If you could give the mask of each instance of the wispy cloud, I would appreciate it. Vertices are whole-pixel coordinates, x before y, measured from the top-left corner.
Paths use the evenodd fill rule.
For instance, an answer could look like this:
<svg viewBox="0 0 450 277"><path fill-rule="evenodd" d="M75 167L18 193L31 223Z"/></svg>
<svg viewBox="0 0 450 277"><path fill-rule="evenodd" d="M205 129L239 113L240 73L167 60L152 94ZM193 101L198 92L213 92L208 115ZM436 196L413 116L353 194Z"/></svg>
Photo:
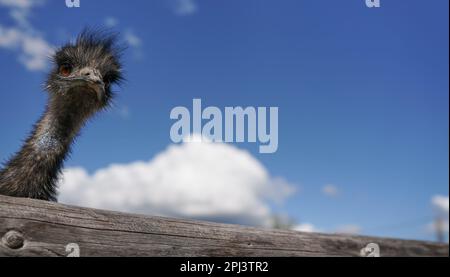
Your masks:
<svg viewBox="0 0 450 277"><path fill-rule="evenodd" d="M53 51L52 47L45 39L40 36L31 34L18 28L5 28L0 25L0 47L17 52L19 56L19 60L29 71L38 71L46 69L48 65L48 58Z"/></svg>
<svg viewBox="0 0 450 277"><path fill-rule="evenodd" d="M144 58L143 43L142 39L132 30L128 29L124 31L123 36L125 41L132 51L132 56L135 60L139 61L143 59Z"/></svg>
<svg viewBox="0 0 450 277"><path fill-rule="evenodd" d="M183 16L195 14L198 10L198 6L195 0L171 0L171 4L173 9L173 12L177 15Z"/></svg>
<svg viewBox="0 0 450 277"><path fill-rule="evenodd" d="M321 232L321 230L319 229L314 225L310 223L304 223L297 225L292 228L292 230L298 231L301 232L305 232L309 233L316 232Z"/></svg>
<svg viewBox="0 0 450 277"><path fill-rule="evenodd" d="M12 8L25 9L27 9L38 4L41 4L45 1L41 0L0 0L0 6L4 6Z"/></svg>
<svg viewBox="0 0 450 277"><path fill-rule="evenodd" d="M142 46L142 40L131 30L126 30L124 34L124 38L130 47L138 48Z"/></svg>
<svg viewBox="0 0 450 277"><path fill-rule="evenodd" d="M326 185L322 188L322 193L327 196L332 197L337 197L339 194L339 188L338 190L337 186L330 184Z"/></svg>
<svg viewBox="0 0 450 277"><path fill-rule="evenodd" d="M361 233L362 229L359 225L353 224L349 224L347 225L343 225L338 227L335 232L341 234L356 235Z"/></svg>
<svg viewBox="0 0 450 277"><path fill-rule="evenodd" d="M18 59L29 71L38 71L46 69L48 65L48 58L53 52L53 48L38 31L33 28L29 21L30 12L33 7L45 3L41 0L0 0L0 7L5 7L9 9L9 13L15 22L15 26L5 26L0 23L0 48L16 52L18 55Z"/></svg>
<svg viewBox="0 0 450 277"><path fill-rule="evenodd" d="M433 197L431 201L433 206L437 211L448 215L449 213L449 196L437 195Z"/></svg>
<svg viewBox="0 0 450 277"><path fill-rule="evenodd" d="M127 28L122 32L125 43L131 48L133 56L133 58L137 60L141 60L144 56L143 47L143 41L141 37L137 35L135 31L131 28ZM105 18L103 23L105 27L112 28L119 28L119 19L113 16L109 16Z"/></svg>
<svg viewBox="0 0 450 277"><path fill-rule="evenodd" d="M350 224L342 225L339 226L333 230L326 230L319 228L315 225L311 223L303 223L297 225L292 228L292 230L303 232L309 232L330 233L344 234L351 235L356 235L361 233L362 229L359 225L354 224Z"/></svg>
<svg viewBox="0 0 450 277"><path fill-rule="evenodd" d="M433 222L428 223L425 227L425 229L428 233L439 234L445 237L446 234L448 240L449 228L449 196L440 195L436 195L431 199L431 203L435 213L436 220ZM438 238L441 239L446 239L444 238Z"/></svg>
<svg viewBox="0 0 450 277"><path fill-rule="evenodd" d="M120 107L116 109L117 113L120 117L120 118L125 119L129 119L131 115L130 110L128 106L123 106L121 107Z"/></svg>
<svg viewBox="0 0 450 277"><path fill-rule="evenodd" d="M116 27L119 23L118 19L114 17L110 16L106 18L105 18L104 22L105 26L109 28Z"/></svg>
<svg viewBox="0 0 450 277"><path fill-rule="evenodd" d="M430 234L435 234L438 230L442 232L448 233L449 231L449 221L447 221L443 220L445 221L440 221L432 222L428 223L425 227L426 232Z"/></svg>
<svg viewBox="0 0 450 277"><path fill-rule="evenodd" d="M173 145L159 154L153 159L147 162L136 162L128 164L114 165L99 170L90 176L83 168L72 168L65 171L63 180L60 185L60 202L92 207L155 215L159 215L192 218L222 222L262 226L270 226L272 222L272 212L270 206L270 202L283 200L293 193L293 186L285 182L280 182L270 176L268 172L259 161L247 152L230 145L202 142L186 142L180 145Z"/></svg>

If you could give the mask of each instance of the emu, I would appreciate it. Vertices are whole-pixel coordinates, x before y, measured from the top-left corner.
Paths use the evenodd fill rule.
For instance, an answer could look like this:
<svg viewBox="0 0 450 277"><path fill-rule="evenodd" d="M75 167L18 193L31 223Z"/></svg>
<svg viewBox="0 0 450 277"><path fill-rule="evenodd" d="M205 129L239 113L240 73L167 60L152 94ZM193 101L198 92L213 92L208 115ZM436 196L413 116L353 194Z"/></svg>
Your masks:
<svg viewBox="0 0 450 277"><path fill-rule="evenodd" d="M111 86L118 83L122 80L122 66L120 60L121 49L117 45L117 36L99 31L94 31L86 29L78 37L75 42L70 42L58 49L52 57L53 67L45 84L45 88L48 93L48 99L44 114L34 126L32 131L19 152L8 161L0 172L0 194L15 197L31 198L49 201L57 201L57 181L65 160L69 155L73 142L86 122L96 114L109 106L113 97Z"/></svg>

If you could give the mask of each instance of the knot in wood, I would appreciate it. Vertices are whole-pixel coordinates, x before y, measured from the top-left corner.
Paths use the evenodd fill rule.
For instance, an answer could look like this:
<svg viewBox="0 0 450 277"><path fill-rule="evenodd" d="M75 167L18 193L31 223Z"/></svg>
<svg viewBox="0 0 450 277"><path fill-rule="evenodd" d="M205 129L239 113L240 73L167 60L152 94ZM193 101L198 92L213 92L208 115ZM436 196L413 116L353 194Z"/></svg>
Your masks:
<svg viewBox="0 0 450 277"><path fill-rule="evenodd" d="M24 245L24 238L22 234L16 231L9 231L4 235L2 240L3 240L4 245L11 249L19 249L23 247Z"/></svg>

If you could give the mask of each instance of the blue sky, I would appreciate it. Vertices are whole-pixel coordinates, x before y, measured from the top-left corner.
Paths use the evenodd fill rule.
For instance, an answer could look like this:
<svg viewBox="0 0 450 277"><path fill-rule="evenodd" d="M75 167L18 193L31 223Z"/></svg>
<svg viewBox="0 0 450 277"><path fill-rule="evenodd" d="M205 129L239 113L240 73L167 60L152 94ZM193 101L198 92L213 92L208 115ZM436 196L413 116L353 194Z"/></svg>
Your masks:
<svg viewBox="0 0 450 277"><path fill-rule="evenodd" d="M119 1L96 0L81 1L81 8L67 9L63 0L50 0L24 7L1 0L0 5L0 140L0 158L5 159L17 150L45 105L46 97L41 88L47 68L24 64L20 56L34 57L43 54L28 51L19 38L6 40L6 30L17 30L20 35L32 37L43 45L58 45L75 36L85 26L109 26L121 32L123 41L129 45L124 57L126 81L118 91L114 109L95 119L86 129L78 140L67 167L81 167L92 173L111 164L124 164L151 159L170 144L170 110L176 106L191 107L193 98L201 98L205 106L279 106L279 150L274 154L262 155L255 144L236 144L238 148L246 150L267 169L271 176L279 176L296 188L296 192L282 202L269 204L274 212L287 215L300 224L309 223L322 232L356 227L361 234L434 240L434 234L425 230L434 217L432 198L437 195L448 196L449 182L449 165L448 0L425 1L413 0L381 1L381 8L367 8L363 0L347 1L318 0L248 1L203 1L199 0ZM20 22L20 16L12 17L13 11L20 11L26 23ZM323 193L327 184L337 192Z"/></svg>

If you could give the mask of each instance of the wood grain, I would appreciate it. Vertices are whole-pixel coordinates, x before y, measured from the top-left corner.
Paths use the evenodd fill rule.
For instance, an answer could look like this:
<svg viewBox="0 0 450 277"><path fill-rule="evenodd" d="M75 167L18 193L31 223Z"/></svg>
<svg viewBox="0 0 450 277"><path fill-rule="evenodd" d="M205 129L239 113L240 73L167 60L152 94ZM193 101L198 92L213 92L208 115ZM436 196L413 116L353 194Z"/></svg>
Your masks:
<svg viewBox="0 0 450 277"><path fill-rule="evenodd" d="M448 244L440 244L428 242L369 237L306 233L291 231L262 229L232 225L167 218L145 216L77 207L35 200L0 196L0 256L67 256L66 246L71 243L76 243L79 247L81 257L99 256L197 257L244 257L331 256L360 256L360 250L370 243L377 243L380 247L381 256L448 256Z"/></svg>

